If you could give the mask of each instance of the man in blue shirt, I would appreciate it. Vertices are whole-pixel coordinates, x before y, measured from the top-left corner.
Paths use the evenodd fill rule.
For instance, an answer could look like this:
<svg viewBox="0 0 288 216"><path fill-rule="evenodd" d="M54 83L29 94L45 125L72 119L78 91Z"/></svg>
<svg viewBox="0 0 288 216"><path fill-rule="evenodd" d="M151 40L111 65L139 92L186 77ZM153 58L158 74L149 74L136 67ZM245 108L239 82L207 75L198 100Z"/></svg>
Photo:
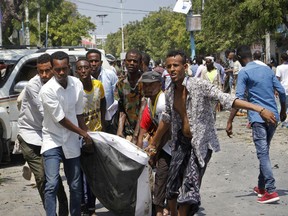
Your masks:
<svg viewBox="0 0 288 216"><path fill-rule="evenodd" d="M237 56L242 66L244 66L238 75L236 95L240 100L245 98L251 103L259 105L263 107L259 113L254 111L249 111L248 116L252 126L253 140L255 144L257 154L260 164L260 173L258 177L258 186L254 188L254 192L258 194L258 203L269 203L278 201L279 197L275 189L275 180L273 176L269 154L270 143L275 131L277 125L273 124L268 121L265 122L260 116L263 111L267 109L273 112L277 120L285 121L286 117L286 107L285 103L286 99L284 89L270 68L253 62L251 50L248 46L242 46L237 49ZM228 120L226 131L229 137L232 133L232 122L236 114L237 110L233 109ZM278 112L274 94L274 90L278 91L281 106L280 117Z"/></svg>

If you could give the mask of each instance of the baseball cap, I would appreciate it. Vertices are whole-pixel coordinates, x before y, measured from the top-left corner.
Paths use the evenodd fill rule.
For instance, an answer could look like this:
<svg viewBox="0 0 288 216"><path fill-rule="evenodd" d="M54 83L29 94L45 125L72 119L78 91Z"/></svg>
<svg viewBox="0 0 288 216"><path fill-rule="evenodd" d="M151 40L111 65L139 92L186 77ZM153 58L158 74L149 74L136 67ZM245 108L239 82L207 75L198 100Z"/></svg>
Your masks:
<svg viewBox="0 0 288 216"><path fill-rule="evenodd" d="M160 82L162 81L162 77L160 73L153 71L149 71L144 73L143 72L141 82L148 83L156 82Z"/></svg>
<svg viewBox="0 0 288 216"><path fill-rule="evenodd" d="M116 60L116 58L111 54L106 54L105 56L108 62L115 62Z"/></svg>

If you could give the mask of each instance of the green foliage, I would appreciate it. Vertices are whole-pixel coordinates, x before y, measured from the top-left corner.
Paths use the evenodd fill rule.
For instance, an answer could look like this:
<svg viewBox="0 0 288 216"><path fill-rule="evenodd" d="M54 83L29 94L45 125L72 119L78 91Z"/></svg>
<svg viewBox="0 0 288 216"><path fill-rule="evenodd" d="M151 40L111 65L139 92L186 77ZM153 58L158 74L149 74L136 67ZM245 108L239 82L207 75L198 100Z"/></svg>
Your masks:
<svg viewBox="0 0 288 216"><path fill-rule="evenodd" d="M189 34L186 30L186 16L183 14L175 13L169 8L162 8L156 12L152 12L148 15L141 21L131 22L124 27L125 51L130 49L135 48L148 53L153 59L157 59L161 58L164 59L166 54L168 50L176 48L181 49L188 53L190 52ZM106 41L105 47L106 53L111 53L116 56L119 56L121 51L121 29L119 31L113 34L109 34Z"/></svg>
<svg viewBox="0 0 288 216"><path fill-rule="evenodd" d="M229 0L231 1L223 0L208 0L205 5L205 9L202 18L202 31L196 34L197 49L202 51L211 52L221 51L230 47L235 47L242 44L251 44L254 42L262 41L266 32L274 32L279 25L286 22L286 16L288 9L287 0Z"/></svg>
<svg viewBox="0 0 288 216"><path fill-rule="evenodd" d="M49 45L52 46L78 45L80 44L81 36L88 37L88 31L95 29L95 25L90 21L90 17L83 16L78 12L75 4L68 1L62 0L29 0L29 18L30 40L30 44L34 45L38 44L39 40L39 33L38 29L37 12L40 5L40 31L42 44L45 40L46 20L46 15L49 14L49 30L48 28ZM20 31L23 22L25 22L24 10L26 1L21 0L17 1L14 1L15 11L11 11L11 15L6 17L8 19L3 21L8 24L7 29L3 29L4 35L4 41L8 41L8 39L14 30ZM19 15L18 19L14 18L16 13ZM5 10L5 5L1 5L2 10ZM15 10L19 8L19 11Z"/></svg>
<svg viewBox="0 0 288 216"><path fill-rule="evenodd" d="M202 0L191 0L192 2L192 10L193 14L201 14L202 12Z"/></svg>
<svg viewBox="0 0 288 216"><path fill-rule="evenodd" d="M90 18L82 15L78 12L75 4L65 1L64 0L56 10L49 16L49 39L52 46L62 46L75 45L79 45L81 40L81 36L88 37L89 30L95 29L95 25L90 22Z"/></svg>
<svg viewBox="0 0 288 216"><path fill-rule="evenodd" d="M288 4L286 0L206 0L203 14L202 12L202 0L193 0L192 8L193 14L202 13L202 31L195 33L196 49L197 53L208 53L219 52L229 48L234 48L242 44L251 44L254 42L260 42L264 41L264 36L267 31L272 33L272 37L276 38L277 45L282 43L278 41L282 38L279 34L273 34L280 24L285 24L288 28L288 21L286 17L288 13ZM186 30L185 23L185 15L172 12L170 8L161 8L159 11L150 13L141 21L132 22L126 25L124 29L125 39L125 50L132 48L136 48L140 50L145 51L155 59L164 57L168 50L176 48L180 48L189 53L190 45L189 38L189 34ZM121 32L120 29L117 33L108 35L107 41L105 47L106 51L118 56L121 51Z"/></svg>

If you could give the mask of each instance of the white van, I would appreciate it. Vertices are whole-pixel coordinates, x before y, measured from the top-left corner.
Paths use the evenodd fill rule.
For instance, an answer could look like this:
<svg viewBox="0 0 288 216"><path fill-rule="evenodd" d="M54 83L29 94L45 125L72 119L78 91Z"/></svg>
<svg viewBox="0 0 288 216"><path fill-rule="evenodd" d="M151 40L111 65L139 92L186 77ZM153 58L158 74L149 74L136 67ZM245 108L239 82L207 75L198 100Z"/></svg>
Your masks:
<svg viewBox="0 0 288 216"><path fill-rule="evenodd" d="M13 148L17 135L18 131L17 123L18 119L19 113L17 106L17 98L27 83L37 72L36 66L37 64L37 58L45 52L51 54L55 52L60 50L65 52L69 55L71 67L71 75L76 75L75 71L76 67L76 62L79 57L85 57L87 50L83 48L81 49L48 49L43 52L39 52L31 54L26 55L19 59L12 69L8 67L5 72L1 73L0 88L0 162L3 160L10 161L10 153ZM105 54L103 50L100 50L102 54L103 67L111 69L109 64L105 57Z"/></svg>

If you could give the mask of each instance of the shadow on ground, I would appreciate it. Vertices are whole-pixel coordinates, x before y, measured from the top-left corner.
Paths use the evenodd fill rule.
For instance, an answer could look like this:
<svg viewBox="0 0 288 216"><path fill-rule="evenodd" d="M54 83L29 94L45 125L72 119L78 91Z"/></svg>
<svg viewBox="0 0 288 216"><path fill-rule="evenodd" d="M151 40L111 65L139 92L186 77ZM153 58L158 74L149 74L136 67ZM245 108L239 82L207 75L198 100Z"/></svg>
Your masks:
<svg viewBox="0 0 288 216"><path fill-rule="evenodd" d="M11 167L20 165L24 165L25 163L25 161L22 154L11 154L10 159L11 159L10 162L1 162L0 165L0 169L3 168Z"/></svg>
<svg viewBox="0 0 288 216"><path fill-rule="evenodd" d="M195 215L198 216L206 216L206 214L202 211L206 210L202 207L200 207L198 211Z"/></svg>
<svg viewBox="0 0 288 216"><path fill-rule="evenodd" d="M277 192L280 197L283 196L284 196L288 195L288 190L280 189L276 189ZM242 195L238 195L234 197L236 198L239 198L252 196L256 196L257 195L253 192L245 194Z"/></svg>

